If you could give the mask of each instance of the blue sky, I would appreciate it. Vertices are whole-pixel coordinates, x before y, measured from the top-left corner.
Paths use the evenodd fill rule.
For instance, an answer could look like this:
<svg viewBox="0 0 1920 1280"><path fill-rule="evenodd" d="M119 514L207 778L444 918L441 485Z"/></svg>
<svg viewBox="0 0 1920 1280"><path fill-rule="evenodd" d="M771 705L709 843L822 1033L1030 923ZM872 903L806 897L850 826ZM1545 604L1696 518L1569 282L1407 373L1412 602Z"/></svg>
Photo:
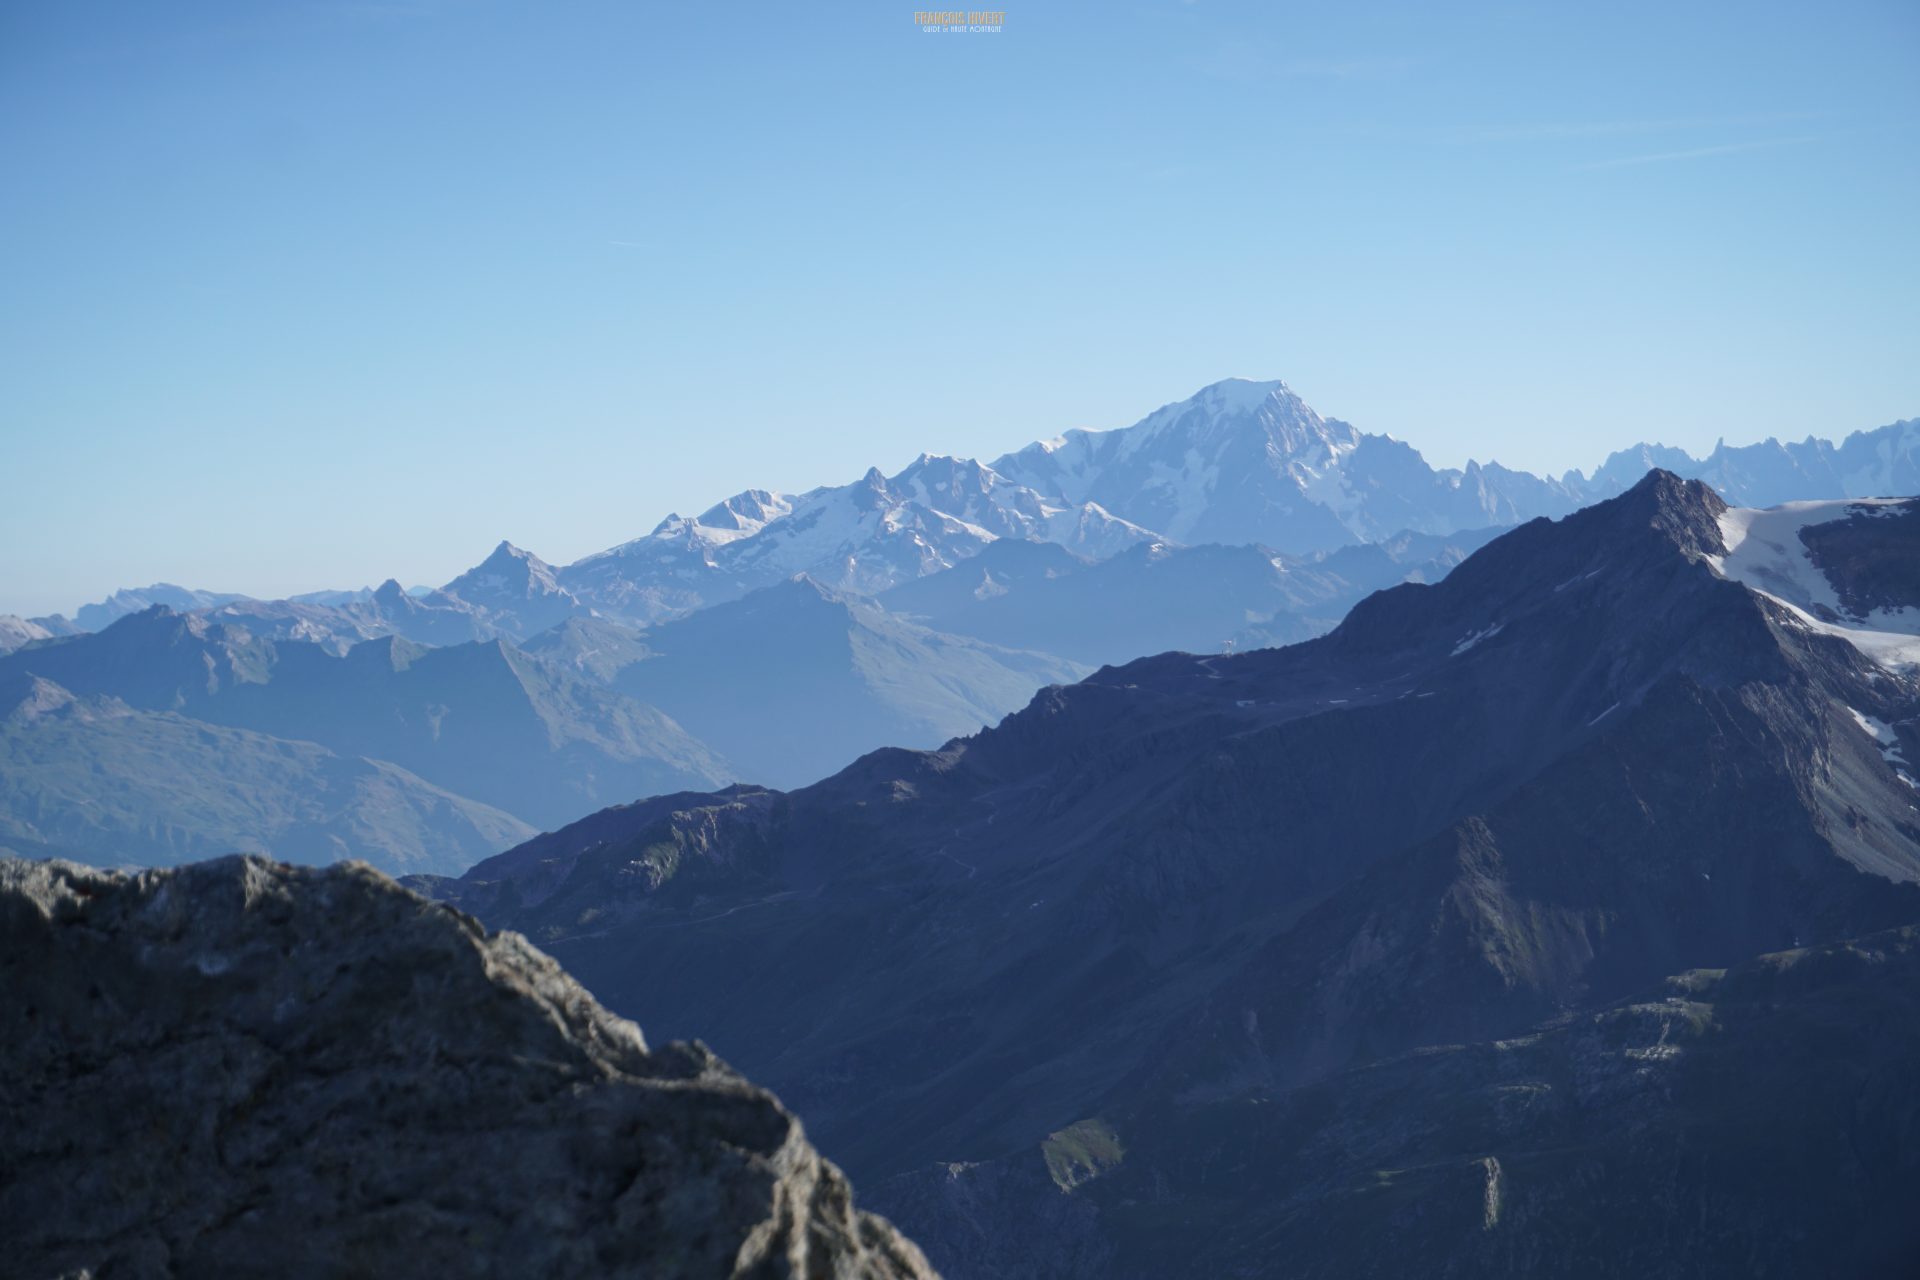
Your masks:
<svg viewBox="0 0 1920 1280"><path fill-rule="evenodd" d="M1313 5L1009 0L999 35L924 36L908 2L801 6L479 0L229 3L20 0L0 8L0 436L8 478L0 531L0 611L48 612L155 578L264 595L381 580L443 582L506 536L558 563L614 543L745 486L803 489L932 451L988 456L1071 426L1118 427L1221 376L1284 377L1322 412L1413 441L1438 465L1478 458L1557 472L1644 437L1688 446L1846 432L1920 414L1920 5L1874 4Z"/></svg>

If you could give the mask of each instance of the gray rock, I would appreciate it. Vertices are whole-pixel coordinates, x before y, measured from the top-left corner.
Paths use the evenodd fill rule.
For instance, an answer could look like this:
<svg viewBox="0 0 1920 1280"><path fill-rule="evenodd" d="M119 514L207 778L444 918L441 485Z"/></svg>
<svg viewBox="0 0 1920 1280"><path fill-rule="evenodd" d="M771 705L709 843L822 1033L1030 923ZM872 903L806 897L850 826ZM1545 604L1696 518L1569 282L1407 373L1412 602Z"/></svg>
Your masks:
<svg viewBox="0 0 1920 1280"><path fill-rule="evenodd" d="M417 897L361 863L314 870L243 856L129 877L64 863L0 860L0 1218L8 1276L360 1276L931 1277L920 1252L882 1220L855 1209L847 1180L812 1148L792 1114L696 1043L649 1049L635 1025L606 1012L555 963L514 933L489 934L467 915Z"/></svg>

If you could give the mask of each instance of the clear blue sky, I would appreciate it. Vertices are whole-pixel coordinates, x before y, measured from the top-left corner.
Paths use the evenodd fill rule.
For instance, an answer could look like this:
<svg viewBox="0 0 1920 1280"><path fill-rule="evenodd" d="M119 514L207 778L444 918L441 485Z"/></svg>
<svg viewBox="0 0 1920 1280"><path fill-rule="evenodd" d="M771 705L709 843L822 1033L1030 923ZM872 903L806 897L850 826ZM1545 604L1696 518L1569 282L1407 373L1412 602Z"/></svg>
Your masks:
<svg viewBox="0 0 1920 1280"><path fill-rule="evenodd" d="M1117 427L1220 376L1284 377L1322 412L1413 441L1438 465L1475 457L1557 472L1642 437L1686 445L1849 432L1920 412L1920 5L1899 3L1406 5L1010 0L1000 35L926 36L912 26L916 0L809 5L468 0L334 2L16 0L0 6L0 414L0 611L48 612L155 578L264 595L381 580L443 582L506 536L556 562L579 557L748 485L797 489L903 464L922 450L989 456L1070 426Z"/></svg>

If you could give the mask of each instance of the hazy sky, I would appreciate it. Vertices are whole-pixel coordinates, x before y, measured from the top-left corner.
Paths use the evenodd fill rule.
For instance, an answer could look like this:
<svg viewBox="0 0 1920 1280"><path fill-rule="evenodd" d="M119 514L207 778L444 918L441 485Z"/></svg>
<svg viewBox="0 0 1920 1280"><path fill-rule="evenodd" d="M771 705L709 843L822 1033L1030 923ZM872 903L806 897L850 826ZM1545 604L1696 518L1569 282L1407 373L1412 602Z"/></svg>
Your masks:
<svg viewBox="0 0 1920 1280"><path fill-rule="evenodd" d="M913 26L914 0L813 5L465 0L339 2L15 0L0 6L0 611L49 612L155 579L257 594L453 576L506 536L556 562L577 558L746 486L798 489L901 466L922 450L989 456L1071 426L1118 427L1221 376L1283 377L1322 412L1412 441L1438 466L1473 457L1557 472L1644 437L1688 446L1846 432L1920 413L1920 4L1326 4L1009 1L999 35L926 36Z"/></svg>

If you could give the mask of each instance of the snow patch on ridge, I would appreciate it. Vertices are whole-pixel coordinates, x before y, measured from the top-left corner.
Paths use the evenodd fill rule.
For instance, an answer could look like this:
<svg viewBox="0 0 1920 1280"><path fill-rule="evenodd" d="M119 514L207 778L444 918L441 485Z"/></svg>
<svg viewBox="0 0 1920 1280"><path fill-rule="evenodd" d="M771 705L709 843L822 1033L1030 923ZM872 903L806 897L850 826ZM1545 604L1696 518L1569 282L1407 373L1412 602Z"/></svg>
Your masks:
<svg viewBox="0 0 1920 1280"><path fill-rule="evenodd" d="M1909 500L1883 498L1793 502L1766 509L1728 508L1718 520L1726 555L1706 557L1710 566L1723 577L1738 582L1786 609L1803 629L1845 639L1870 660L1892 670L1920 667L1920 610L1876 610L1862 617L1847 611L1826 576L1813 561L1801 536L1802 529L1846 520L1858 514L1888 514ZM1846 619L1853 626L1834 622L1828 618Z"/></svg>
<svg viewBox="0 0 1920 1280"><path fill-rule="evenodd" d="M1856 515L1891 515L1908 500L1904 499L1848 499L1795 502L1767 509L1729 508L1718 519L1727 555L1709 558L1709 563L1724 576L1808 611L1857 622L1868 629L1920 634L1920 610L1877 610L1863 617L1850 614L1825 575L1813 561L1801 536L1802 529L1848 520Z"/></svg>
<svg viewBox="0 0 1920 1280"><path fill-rule="evenodd" d="M1498 635L1504 628L1504 624L1494 624L1463 637L1452 649L1450 656L1461 656L1481 643Z"/></svg>
<svg viewBox="0 0 1920 1280"><path fill-rule="evenodd" d="M1878 743L1883 757L1899 778L1911 788L1920 790L1920 786L1908 771L1911 766L1905 758L1896 733L1889 724L1849 706L1847 709L1856 723Z"/></svg>

